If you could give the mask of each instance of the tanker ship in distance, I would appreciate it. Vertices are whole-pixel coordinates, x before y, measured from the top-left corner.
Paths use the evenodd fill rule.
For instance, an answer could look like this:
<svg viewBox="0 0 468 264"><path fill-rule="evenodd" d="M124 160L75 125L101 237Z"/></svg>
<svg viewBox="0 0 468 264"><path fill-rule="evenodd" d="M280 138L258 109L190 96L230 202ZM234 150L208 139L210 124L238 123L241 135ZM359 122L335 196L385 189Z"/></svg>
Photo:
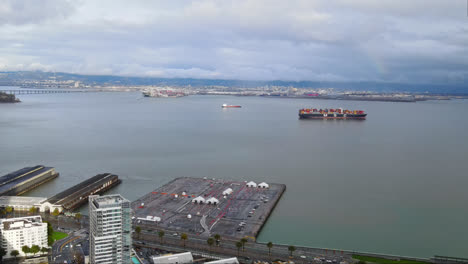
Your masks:
<svg viewBox="0 0 468 264"><path fill-rule="evenodd" d="M334 119L357 120L365 120L367 115L364 111L360 110L343 110L342 108L336 109L312 109L299 109L299 119Z"/></svg>

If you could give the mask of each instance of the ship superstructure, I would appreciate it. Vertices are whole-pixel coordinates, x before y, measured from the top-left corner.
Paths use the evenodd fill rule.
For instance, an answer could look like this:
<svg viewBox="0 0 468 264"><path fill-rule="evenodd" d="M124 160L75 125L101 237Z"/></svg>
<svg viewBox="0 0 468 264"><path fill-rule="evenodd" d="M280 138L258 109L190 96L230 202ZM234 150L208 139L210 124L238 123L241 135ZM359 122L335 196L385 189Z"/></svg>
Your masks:
<svg viewBox="0 0 468 264"><path fill-rule="evenodd" d="M155 88L149 88L145 90L142 92L145 98L146 97L156 97L169 98L169 97L173 98L178 97L182 97L188 95L188 94L185 90L170 88L159 87Z"/></svg>

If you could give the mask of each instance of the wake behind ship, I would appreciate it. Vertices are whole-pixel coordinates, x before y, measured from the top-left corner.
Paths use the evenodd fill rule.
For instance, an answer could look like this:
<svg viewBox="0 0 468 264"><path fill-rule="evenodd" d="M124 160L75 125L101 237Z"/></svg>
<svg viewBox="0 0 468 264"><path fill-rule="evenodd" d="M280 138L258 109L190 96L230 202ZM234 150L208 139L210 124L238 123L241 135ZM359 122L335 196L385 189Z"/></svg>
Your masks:
<svg viewBox="0 0 468 264"><path fill-rule="evenodd" d="M365 120L367 115L364 111L360 110L344 110L340 108L338 109L318 109L312 108L314 109L299 109L299 119L335 119L358 120Z"/></svg>

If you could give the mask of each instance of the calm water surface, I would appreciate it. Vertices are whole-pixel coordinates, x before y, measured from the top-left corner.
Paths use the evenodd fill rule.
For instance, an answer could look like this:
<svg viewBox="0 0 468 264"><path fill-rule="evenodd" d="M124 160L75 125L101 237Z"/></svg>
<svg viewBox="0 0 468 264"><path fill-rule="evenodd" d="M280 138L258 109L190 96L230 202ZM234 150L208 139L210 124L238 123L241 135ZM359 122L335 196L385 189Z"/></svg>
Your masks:
<svg viewBox="0 0 468 264"><path fill-rule="evenodd" d="M27 194L47 197L98 173L109 172L118 174L124 182L112 191L133 200L174 178L182 176L206 177L286 183L287 190L259 237L260 241L427 257L435 254L468 257L468 174L468 141L466 135L468 128L468 102L463 100L408 103L366 102L246 97L194 96L175 99L142 98L139 93L91 93L79 94L23 95L21 104L0 104L0 175L31 165L42 164L53 166L62 174L59 178ZM310 120L302 121L297 119L298 108L313 106L321 108L339 107L366 110L369 114L367 121ZM220 109L223 103L243 105L241 109Z"/></svg>

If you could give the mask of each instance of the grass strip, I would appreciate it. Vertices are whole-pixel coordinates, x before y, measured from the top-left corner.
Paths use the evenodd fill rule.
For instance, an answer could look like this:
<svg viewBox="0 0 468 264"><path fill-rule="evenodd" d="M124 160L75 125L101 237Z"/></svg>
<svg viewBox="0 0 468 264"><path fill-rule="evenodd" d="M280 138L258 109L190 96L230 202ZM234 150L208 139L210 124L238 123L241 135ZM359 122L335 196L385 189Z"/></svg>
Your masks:
<svg viewBox="0 0 468 264"><path fill-rule="evenodd" d="M420 261L414 260L402 259L398 260L394 260L383 258L374 257L358 255L353 255L352 257L355 259L362 261L375 263L380 264L428 264L429 262Z"/></svg>

